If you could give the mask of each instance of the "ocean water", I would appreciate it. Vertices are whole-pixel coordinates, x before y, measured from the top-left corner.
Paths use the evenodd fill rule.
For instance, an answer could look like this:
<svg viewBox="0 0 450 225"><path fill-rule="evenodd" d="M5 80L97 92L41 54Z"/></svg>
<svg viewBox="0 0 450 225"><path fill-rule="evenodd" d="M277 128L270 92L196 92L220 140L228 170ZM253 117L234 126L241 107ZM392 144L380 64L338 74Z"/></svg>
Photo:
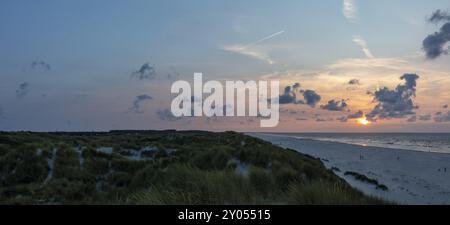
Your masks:
<svg viewBox="0 0 450 225"><path fill-rule="evenodd" d="M450 133L275 133L278 135L288 136L301 139L308 139L322 141L329 141L350 144L388 148L410 150L429 152L450 153Z"/></svg>

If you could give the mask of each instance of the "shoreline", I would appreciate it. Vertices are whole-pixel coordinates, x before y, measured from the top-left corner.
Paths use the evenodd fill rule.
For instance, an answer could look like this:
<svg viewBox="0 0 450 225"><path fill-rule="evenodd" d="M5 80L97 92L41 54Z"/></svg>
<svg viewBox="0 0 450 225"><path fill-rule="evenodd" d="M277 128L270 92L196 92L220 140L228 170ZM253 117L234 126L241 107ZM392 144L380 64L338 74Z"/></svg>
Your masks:
<svg viewBox="0 0 450 225"><path fill-rule="evenodd" d="M347 181L349 184L367 194L400 204L450 204L450 154L446 153L430 152L400 149L393 149L380 147L362 146L354 144L308 139L302 139L285 135L266 133L245 133L248 135L265 140L284 148L289 148L297 151L320 159L328 169L333 169L334 173ZM387 191L378 189L372 184L358 180L353 176L345 175L346 172L355 172L375 180L388 187Z"/></svg>
<svg viewBox="0 0 450 225"><path fill-rule="evenodd" d="M414 148L407 149L407 147L399 147L398 145L392 144L368 144L352 143L344 141L334 140L328 139L330 140L324 140L326 139L321 140L320 138L304 137L294 135L287 133L275 133L255 132L246 132L246 134L253 134L251 133L258 134L264 134L271 135L275 136L288 137L301 140L308 140L313 141L328 142L341 144L345 144L354 146L363 147L374 147L378 148L389 149L405 151L411 151L418 152L433 153L446 154L450 154L450 152L445 152L434 150L421 150ZM442 133L437 133L440 134Z"/></svg>

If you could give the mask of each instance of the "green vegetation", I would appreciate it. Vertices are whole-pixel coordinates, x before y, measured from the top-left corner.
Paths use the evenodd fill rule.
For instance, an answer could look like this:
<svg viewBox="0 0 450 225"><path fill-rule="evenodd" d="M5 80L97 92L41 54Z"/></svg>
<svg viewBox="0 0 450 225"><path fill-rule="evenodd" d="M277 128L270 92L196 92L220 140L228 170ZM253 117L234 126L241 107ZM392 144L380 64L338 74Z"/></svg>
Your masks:
<svg viewBox="0 0 450 225"><path fill-rule="evenodd" d="M264 141L235 132L214 133L197 131L112 131L101 133L56 133L0 132L0 204L385 204L381 200L363 195L324 167L320 160L288 149L283 149Z"/></svg>
<svg viewBox="0 0 450 225"><path fill-rule="evenodd" d="M357 180L371 184L375 185L377 189L380 189L384 191L388 191L388 187L386 185L382 184L381 184L375 179L370 178L362 174L360 174L356 172L351 171L347 171L343 174L352 176Z"/></svg>

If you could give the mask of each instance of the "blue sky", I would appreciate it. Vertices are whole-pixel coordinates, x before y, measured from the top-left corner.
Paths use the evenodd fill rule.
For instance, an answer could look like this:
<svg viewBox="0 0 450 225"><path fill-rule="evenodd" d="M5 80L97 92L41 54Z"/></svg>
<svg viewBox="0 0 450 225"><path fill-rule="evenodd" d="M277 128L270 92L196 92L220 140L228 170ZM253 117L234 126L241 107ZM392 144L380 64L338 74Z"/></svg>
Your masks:
<svg viewBox="0 0 450 225"><path fill-rule="evenodd" d="M447 93L437 93L429 90L445 90L444 87L435 87L436 83L446 84L449 71L448 55L432 61L426 61L422 54L422 42L425 37L439 29L439 25L427 23L427 18L437 9L450 10L450 2L445 0L375 1L354 0L350 2L354 8L349 17L344 10L344 1L337 0L317 1L123 1L116 0L70 1L44 0L40 1L0 1L0 105L1 111L0 130L97 130L120 129L200 128L211 127L208 123L214 123L213 129L253 130L256 126L242 122L231 123L204 121L168 121L158 118L158 111L170 107L170 80L161 78L148 81L139 81L130 78L130 74L137 70L145 63L154 66L159 76L178 74L184 79L192 79L193 72L203 72L208 79L257 79L268 76L282 79L285 86L297 81L315 90L321 90L324 101L357 95L362 97L352 104L351 111L364 110L369 112L373 102L363 93L381 86L393 88L402 82L398 78L404 73L422 73L417 92L426 94L416 97L424 102L417 115L433 114L440 111L439 107L450 100ZM326 125L315 123L313 116L319 113L323 116L336 118L343 115L330 115L317 109L300 108L304 106L285 106L291 110L308 111L309 124L292 127L281 125L280 130L297 130L302 126L307 131L346 131L356 129L354 125L331 122ZM359 92L329 91L321 79L340 81L359 74L368 80ZM406 123L402 120L379 122L371 128L376 131L400 124L399 131L408 130L415 126L434 131L450 131L448 124L430 121L425 124ZM363 72L351 66L351 59L365 60L367 56L360 45L356 44L355 37L366 43L372 55L387 65L366 68ZM145 113L137 114L127 112L135 97L146 93L154 98L145 103ZM251 53L235 51L237 46L244 46L280 31L283 32L251 47ZM18 97L16 90L25 82L29 89L23 97ZM33 61L42 61L51 66L50 71L41 66L31 67ZM430 105L424 95L439 99L438 103ZM406 63L391 64L402 60ZM312 79L308 74L317 74ZM375 79L378 74L383 78Z"/></svg>

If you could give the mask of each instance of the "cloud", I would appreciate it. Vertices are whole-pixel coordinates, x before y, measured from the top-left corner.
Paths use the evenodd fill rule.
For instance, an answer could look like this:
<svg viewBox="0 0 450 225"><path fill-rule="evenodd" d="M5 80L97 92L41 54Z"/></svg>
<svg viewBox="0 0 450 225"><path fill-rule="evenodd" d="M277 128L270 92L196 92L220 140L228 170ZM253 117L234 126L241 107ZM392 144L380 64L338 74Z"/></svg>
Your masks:
<svg viewBox="0 0 450 225"><path fill-rule="evenodd" d="M353 119L362 118L364 116L364 112L360 110L355 113L351 114L347 116L349 119Z"/></svg>
<svg viewBox="0 0 450 225"><path fill-rule="evenodd" d="M447 12L439 9L437 10L436 10L428 20L429 22L434 23L438 23L442 21L450 21L450 14Z"/></svg>
<svg viewBox="0 0 450 225"><path fill-rule="evenodd" d="M244 47L246 46L238 45L231 45L227 46L223 46L222 49L223 50L247 56L258 60L263 61L269 64L274 64L274 61L264 52L255 49L251 49Z"/></svg>
<svg viewBox="0 0 450 225"><path fill-rule="evenodd" d="M450 122L450 111L446 113L442 113L440 112L435 114L434 121L437 122L441 123L444 122Z"/></svg>
<svg viewBox="0 0 450 225"><path fill-rule="evenodd" d="M362 84L359 79L358 79L353 78L349 80L346 84L348 87L345 89L350 90L357 90L359 85L360 87Z"/></svg>
<svg viewBox="0 0 450 225"><path fill-rule="evenodd" d="M351 95L351 102L346 102L356 110L362 109L366 115L371 112L378 103L374 99L373 93L377 90L385 86L392 90L399 84L404 84L403 81L399 81L398 77L406 71L414 71L414 73L421 75L418 81L417 92L417 97L413 99L415 104L420 105L420 110L416 109L412 110L418 114L424 114L445 104L449 104L444 100L449 98L448 86L450 85L450 71L443 66L437 65L431 61L425 60L422 52L415 52L410 55L391 58L381 58L369 59L364 57L358 58L348 58L340 59L316 70L296 70L278 71L262 75L260 79L278 79L291 84L300 80L303 88L307 87L316 91L320 94L322 98L327 100L319 103L324 105L328 100L333 99L339 100L345 97L341 94L346 93ZM361 86L351 86L347 84L350 79L360 79ZM395 120L395 122L404 121L413 114ZM297 95L297 99L302 99L301 95ZM449 110L441 109L444 113ZM356 91L348 92L350 89ZM342 115L337 114L335 118ZM370 94L365 93L369 90Z"/></svg>
<svg viewBox="0 0 450 225"><path fill-rule="evenodd" d="M302 104L306 104L313 108L315 107L317 103L321 100L321 96L314 91L312 90L307 90L303 91L304 90L300 91L303 93L304 100L301 100L300 103Z"/></svg>
<svg viewBox="0 0 450 225"><path fill-rule="evenodd" d="M321 100L321 96L317 94L314 90L303 90L302 91L301 86L298 82L291 86L286 86L283 94L279 96L279 104L304 104L308 105L313 108L315 107L317 103ZM302 99L298 99L300 95L304 97Z"/></svg>
<svg viewBox="0 0 450 225"><path fill-rule="evenodd" d="M423 46L423 50L425 51L427 59L435 59L443 55L448 55L448 49L445 49L445 45L450 41L450 17L448 13L440 10L437 10L427 21L434 23L442 22L446 22L440 29L439 31L429 35L424 39L422 44Z"/></svg>
<svg viewBox="0 0 450 225"><path fill-rule="evenodd" d="M325 110L334 111L344 111L347 107L348 106L345 100L343 99L340 101L332 100L328 101L328 103L324 105L321 105L320 108Z"/></svg>
<svg viewBox="0 0 450 225"><path fill-rule="evenodd" d="M18 90L17 88L16 93L17 97L21 98L25 96L29 93L30 90L29 85L30 87L29 83L25 82L24 82L20 84Z"/></svg>
<svg viewBox="0 0 450 225"><path fill-rule="evenodd" d="M179 120L182 118L180 117L175 117L169 109L162 109L164 110L159 110L157 111L157 115L160 120L167 121L174 121Z"/></svg>
<svg viewBox="0 0 450 225"><path fill-rule="evenodd" d="M318 118L314 121L319 122L331 122L335 120L332 118Z"/></svg>
<svg viewBox="0 0 450 225"><path fill-rule="evenodd" d="M350 80L349 80L347 84L350 85L359 85L357 86L361 85L360 80L358 79L352 79Z"/></svg>
<svg viewBox="0 0 450 225"><path fill-rule="evenodd" d="M339 122L346 122L350 119L355 119L362 118L364 116L364 112L360 110L352 114L350 114L346 116L339 117L335 120L341 121Z"/></svg>
<svg viewBox="0 0 450 225"><path fill-rule="evenodd" d="M418 116L414 115L407 119L407 122L416 122L417 120L422 121L430 121L432 119L432 115L431 114L427 114L425 115L420 115Z"/></svg>
<svg viewBox="0 0 450 225"><path fill-rule="evenodd" d="M297 104L298 102L297 97L297 93L299 93L300 83L295 83L294 85L290 86L286 86L283 94L279 96L279 104Z"/></svg>
<svg viewBox="0 0 450 225"><path fill-rule="evenodd" d="M414 104L413 99L416 94L416 90L417 80L419 76L415 74L405 74L399 78L406 81L404 85L399 85L393 90L388 89L390 88L385 87L378 90L373 93L374 98L373 101L378 103L375 107L367 116L371 120L379 119L402 118L407 115L411 115L415 114L413 110L419 108Z"/></svg>
<svg viewBox="0 0 450 225"><path fill-rule="evenodd" d="M129 108L129 111L132 112L139 113L143 113L143 111L141 109L141 104L145 101L154 99L151 96L143 94L143 95L136 96L136 97L133 103L133 106Z"/></svg>
<svg viewBox="0 0 450 225"><path fill-rule="evenodd" d="M442 108L447 109L448 108L448 104L446 104L442 106Z"/></svg>
<svg viewBox="0 0 450 225"><path fill-rule="evenodd" d="M368 47L368 46L365 40L360 36L353 36L353 42L357 44L357 45L361 47L366 57L371 59L375 58Z"/></svg>
<svg viewBox="0 0 450 225"><path fill-rule="evenodd" d="M343 14L346 19L350 22L352 23L356 23L357 19L357 13L356 0L343 0Z"/></svg>
<svg viewBox="0 0 450 225"><path fill-rule="evenodd" d="M421 121L428 121L432 119L432 118L431 114L428 114L424 115L419 115L418 119Z"/></svg>
<svg viewBox="0 0 450 225"><path fill-rule="evenodd" d="M408 121L406 122L416 122L417 121L417 117L418 116L414 115L412 116L406 120Z"/></svg>
<svg viewBox="0 0 450 225"><path fill-rule="evenodd" d="M246 56L265 62L269 64L274 64L275 62L270 58L268 54L260 50L253 47L254 46L259 44L265 41L273 38L285 32L286 31L279 31L258 40L254 42L250 43L246 45L237 44L235 45L226 45L220 48L222 49L222 50Z"/></svg>
<svg viewBox="0 0 450 225"><path fill-rule="evenodd" d="M156 78L157 74L154 66L152 66L148 63L145 63L136 71L131 74L131 77L134 77L140 80L151 79L152 79Z"/></svg>
<svg viewBox="0 0 450 225"><path fill-rule="evenodd" d="M41 61L37 60L31 63L31 68L35 69L39 68L43 68L48 71L52 70L51 69L51 68L50 64L44 61L40 60Z"/></svg>

